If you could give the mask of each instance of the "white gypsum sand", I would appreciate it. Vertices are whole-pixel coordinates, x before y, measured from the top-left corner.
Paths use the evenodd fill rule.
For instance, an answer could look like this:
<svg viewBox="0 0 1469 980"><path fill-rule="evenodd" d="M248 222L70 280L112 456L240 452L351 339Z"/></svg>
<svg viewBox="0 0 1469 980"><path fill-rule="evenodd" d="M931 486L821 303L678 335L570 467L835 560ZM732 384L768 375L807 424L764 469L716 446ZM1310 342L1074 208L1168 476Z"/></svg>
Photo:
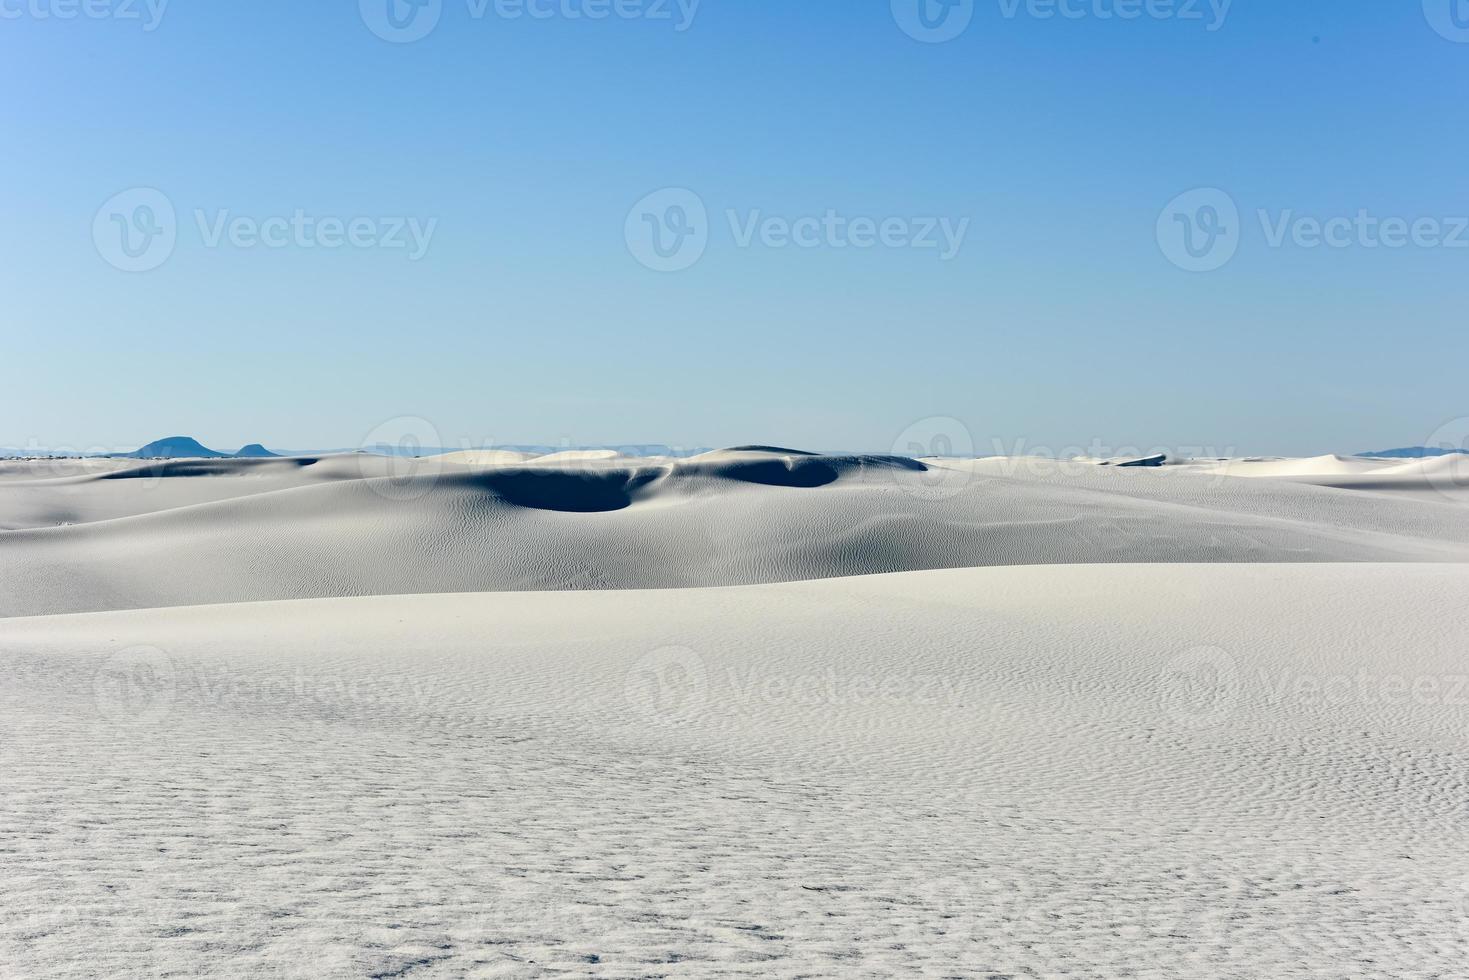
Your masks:
<svg viewBox="0 0 1469 980"><path fill-rule="evenodd" d="M926 469L880 458L829 459L751 450L676 460L301 460L109 461L52 477L32 463L0 463L0 697L0 977L904 976L1455 976L1469 954L1468 661L1460 616L1469 592L1469 527L1456 471L1432 460L1346 473L1324 465L1219 474L1217 462L1134 469L1029 460L928 461Z"/></svg>
<svg viewBox="0 0 1469 980"><path fill-rule="evenodd" d="M475 465L442 458L409 461L364 455L272 460L117 461L112 472L47 479L46 464L9 464L29 476L0 483L0 592L0 616L275 599L462 591L658 588L746 584L946 567L1113 562L1469 561L1469 461L1457 472L1437 460L1413 461L1358 492L1292 479L1240 478L1201 463L1136 470L1034 459L932 460L921 463L889 457L821 457L765 451L723 451L685 460L588 457Z"/></svg>

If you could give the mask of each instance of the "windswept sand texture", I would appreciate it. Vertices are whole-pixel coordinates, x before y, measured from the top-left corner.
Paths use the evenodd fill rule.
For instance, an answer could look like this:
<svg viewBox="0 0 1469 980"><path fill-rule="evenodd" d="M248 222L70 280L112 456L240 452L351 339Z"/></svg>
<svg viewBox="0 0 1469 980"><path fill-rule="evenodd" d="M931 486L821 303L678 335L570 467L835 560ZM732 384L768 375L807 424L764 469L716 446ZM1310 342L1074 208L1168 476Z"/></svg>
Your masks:
<svg viewBox="0 0 1469 980"><path fill-rule="evenodd" d="M1438 459L1197 462L1139 468L1036 461L824 457L750 447L685 459L465 457L0 463L0 745L0 977L1143 977L1462 977L1469 958L1469 475Z"/></svg>

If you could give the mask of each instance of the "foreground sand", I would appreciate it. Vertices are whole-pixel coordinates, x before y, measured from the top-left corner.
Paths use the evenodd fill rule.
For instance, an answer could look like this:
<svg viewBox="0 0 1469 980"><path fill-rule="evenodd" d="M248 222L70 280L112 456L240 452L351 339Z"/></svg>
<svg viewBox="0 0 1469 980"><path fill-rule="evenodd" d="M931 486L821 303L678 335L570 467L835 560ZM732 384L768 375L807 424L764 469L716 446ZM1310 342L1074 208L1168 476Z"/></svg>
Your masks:
<svg viewBox="0 0 1469 980"><path fill-rule="evenodd" d="M985 568L702 590L412 596L227 605L0 620L0 975L17 977L908 976L1461 976L1469 953L1469 693L1462 618L1469 565L1276 564Z"/></svg>
<svg viewBox="0 0 1469 980"><path fill-rule="evenodd" d="M1469 460L1201 460L1151 469L1024 459L914 460L742 449L681 460L473 453L409 463L362 455L266 460L0 462L0 978L105 977L825 976L1452 977L1469 961L1469 676L1462 612L1469 595Z"/></svg>

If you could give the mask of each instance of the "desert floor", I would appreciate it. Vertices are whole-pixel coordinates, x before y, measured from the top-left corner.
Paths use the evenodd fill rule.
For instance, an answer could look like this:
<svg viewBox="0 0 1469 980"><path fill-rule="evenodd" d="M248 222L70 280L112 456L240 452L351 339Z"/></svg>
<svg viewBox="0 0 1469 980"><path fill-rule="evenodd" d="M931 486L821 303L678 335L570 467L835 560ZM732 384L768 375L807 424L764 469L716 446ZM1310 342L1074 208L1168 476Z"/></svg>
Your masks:
<svg viewBox="0 0 1469 980"><path fill-rule="evenodd" d="M1012 459L959 462L816 456L750 449L681 460L457 456L409 463L362 455L259 461L9 461L0 473L0 977L33 977L1040 976L1044 977L1463 977L1469 944L1469 461L1238 460L1137 468Z"/></svg>

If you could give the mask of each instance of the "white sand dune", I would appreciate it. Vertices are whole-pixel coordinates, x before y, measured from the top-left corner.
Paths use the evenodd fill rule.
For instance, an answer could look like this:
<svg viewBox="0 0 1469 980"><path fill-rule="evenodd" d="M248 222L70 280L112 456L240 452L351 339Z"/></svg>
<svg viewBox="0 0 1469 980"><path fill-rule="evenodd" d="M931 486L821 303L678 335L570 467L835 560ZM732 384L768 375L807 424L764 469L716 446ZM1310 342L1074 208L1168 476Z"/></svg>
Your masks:
<svg viewBox="0 0 1469 980"><path fill-rule="evenodd" d="M1235 460L1181 464L1182 468L1200 473L1236 477L1293 481L1317 486L1365 492L1380 492L1399 497L1416 496L1432 501L1449 500L1469 505L1469 455L1456 454L1422 459L1394 459L1330 456L1302 459Z"/></svg>
<svg viewBox="0 0 1469 980"><path fill-rule="evenodd" d="M1193 465L1200 470L1234 476L1264 478L1330 478L1342 476L1360 475L1393 468L1396 461L1334 455L1308 458L1257 458L1219 461Z"/></svg>
<svg viewBox="0 0 1469 980"><path fill-rule="evenodd" d="M7 480L0 497L0 581L0 615L12 616L240 601L431 592L656 588L748 584L934 568L1066 563L1169 562L1469 561L1469 499L1440 460L1356 476L1372 493L1281 477L1243 479L1188 465L1134 469L1027 459L918 461L882 456L821 456L755 447L711 453L685 460L588 457L512 461L397 460L364 454L298 459L174 461L132 464L51 479Z"/></svg>
<svg viewBox="0 0 1469 980"><path fill-rule="evenodd" d="M537 457L531 453L508 450L468 450L438 455L436 461L477 467L512 465L524 463Z"/></svg>
<svg viewBox="0 0 1469 980"><path fill-rule="evenodd" d="M289 978L632 977L1451 977L1469 960L1469 672L1461 613L1469 593L1469 475L1458 460L1191 461L1139 467L1022 458L970 460L818 455L757 445L677 458L467 453L413 460L358 454L280 459L0 462L0 978L206 976Z"/></svg>
<svg viewBox="0 0 1469 980"><path fill-rule="evenodd" d="M995 567L699 590L394 597L229 605L0 620L0 854L0 974L19 977L895 977L1460 977L1469 954L1468 695L1462 614L1469 565L1313 565Z"/></svg>

